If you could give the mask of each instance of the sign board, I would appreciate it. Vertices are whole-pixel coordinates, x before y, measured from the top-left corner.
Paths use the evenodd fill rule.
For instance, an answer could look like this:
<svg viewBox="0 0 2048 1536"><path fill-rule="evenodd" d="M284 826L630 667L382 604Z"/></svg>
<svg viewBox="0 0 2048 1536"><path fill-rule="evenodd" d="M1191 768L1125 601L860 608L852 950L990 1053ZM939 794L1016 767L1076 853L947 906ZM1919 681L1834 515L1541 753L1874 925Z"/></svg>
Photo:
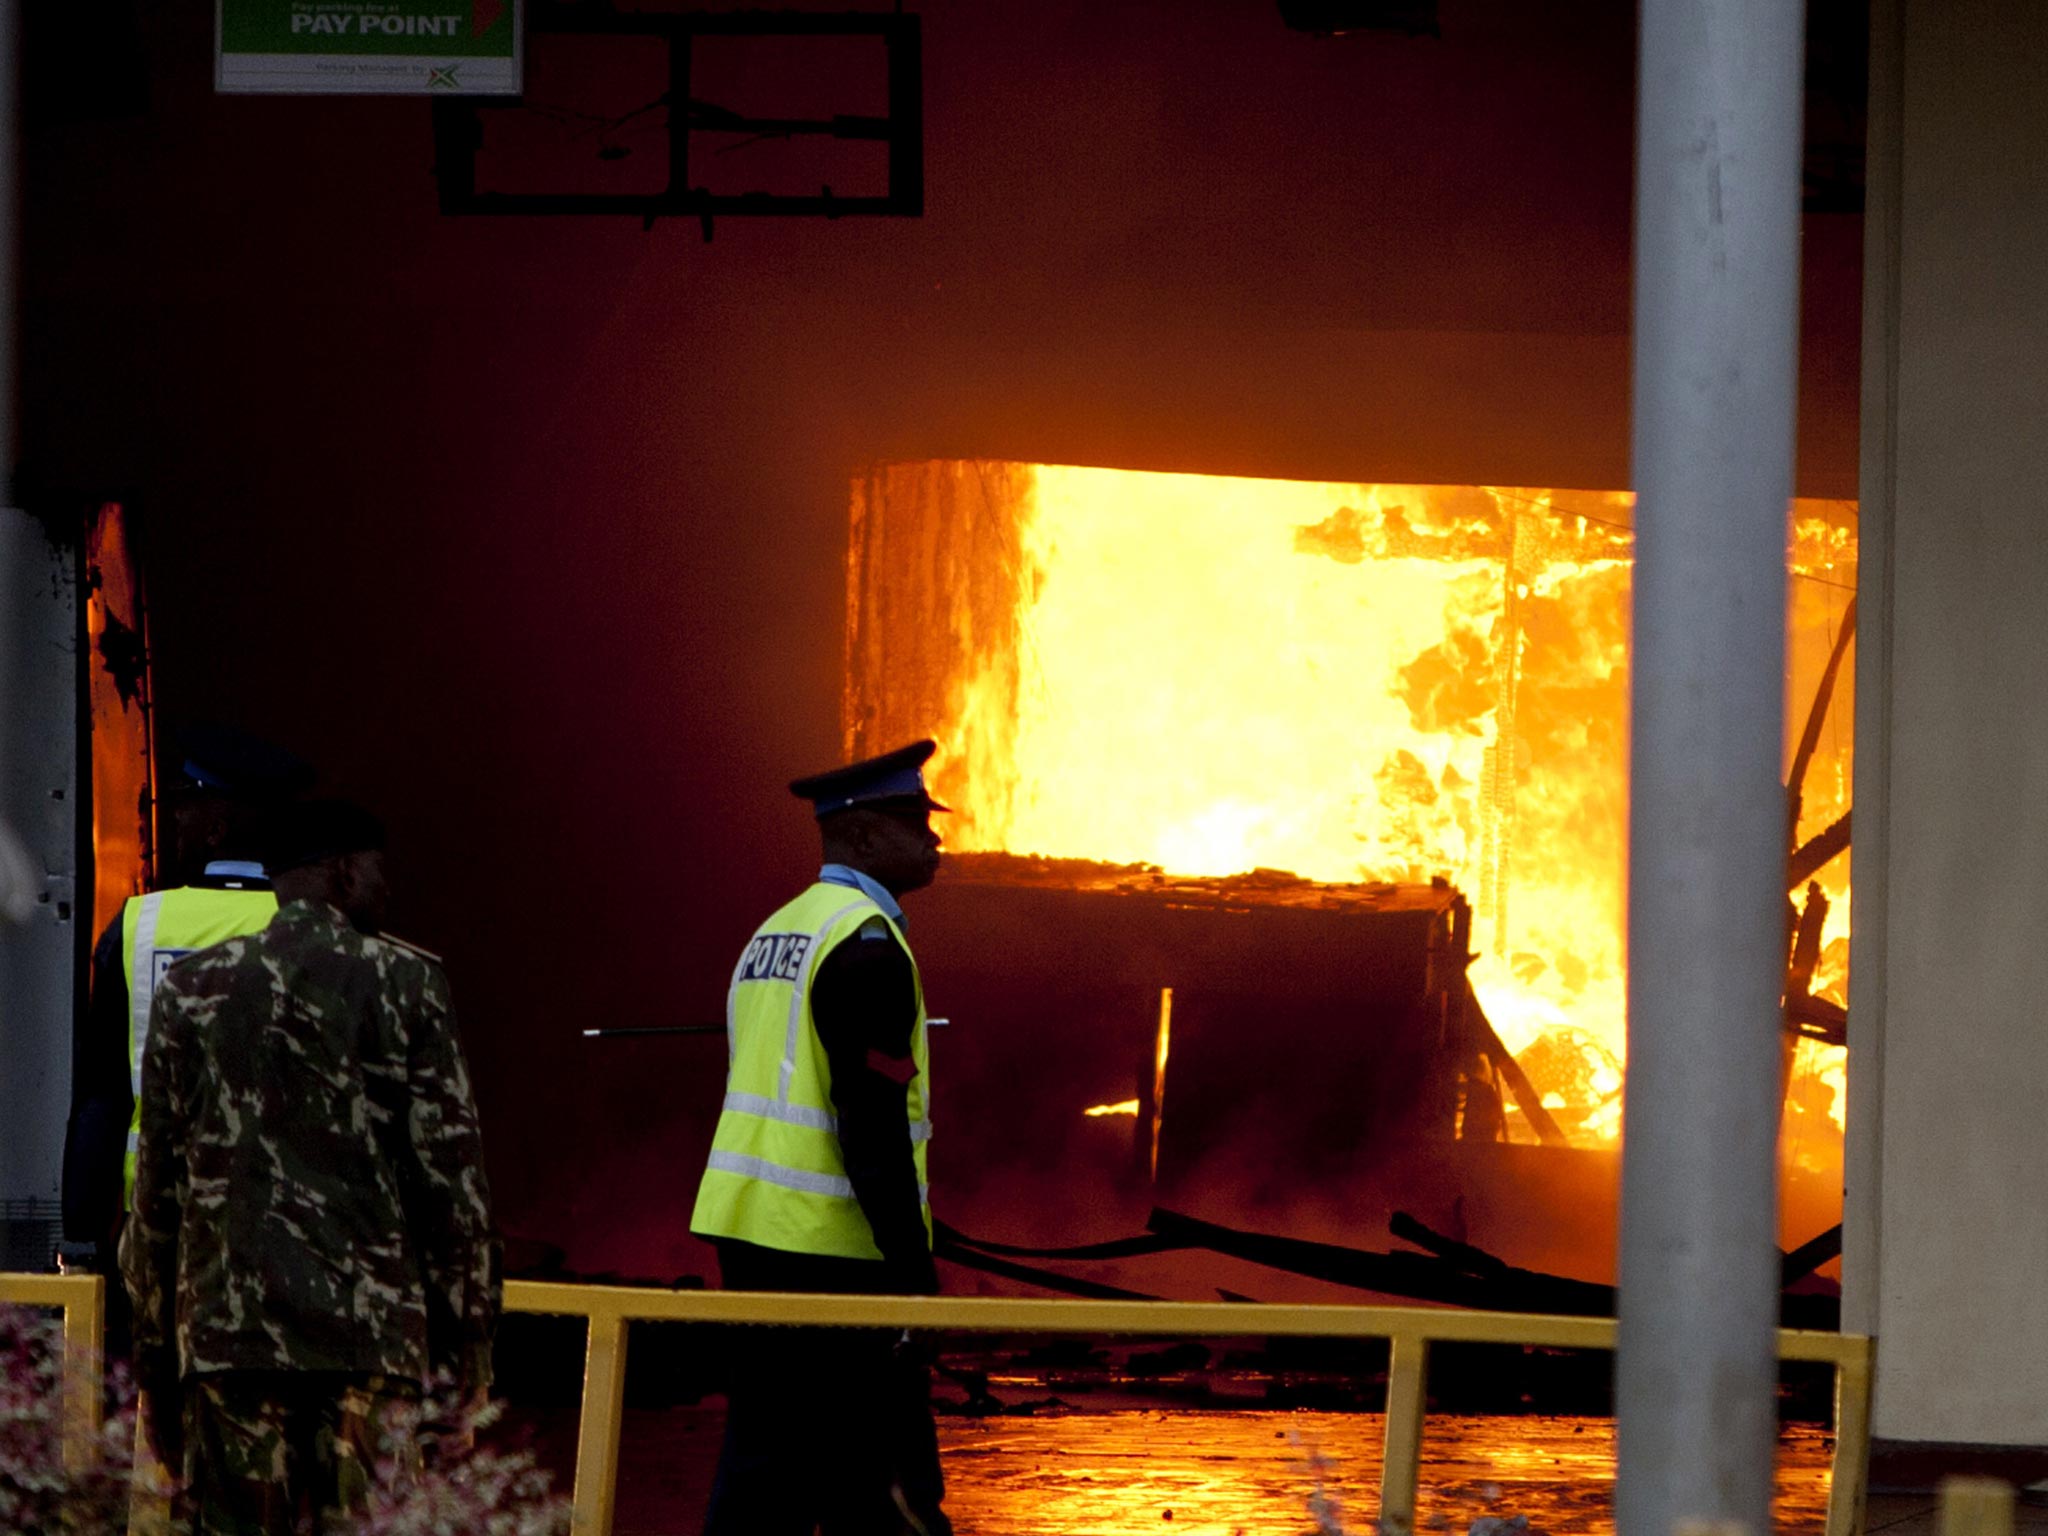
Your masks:
<svg viewBox="0 0 2048 1536"><path fill-rule="evenodd" d="M216 0L216 89L225 93L325 94L407 94L515 96L520 93L522 56L519 0Z"/></svg>

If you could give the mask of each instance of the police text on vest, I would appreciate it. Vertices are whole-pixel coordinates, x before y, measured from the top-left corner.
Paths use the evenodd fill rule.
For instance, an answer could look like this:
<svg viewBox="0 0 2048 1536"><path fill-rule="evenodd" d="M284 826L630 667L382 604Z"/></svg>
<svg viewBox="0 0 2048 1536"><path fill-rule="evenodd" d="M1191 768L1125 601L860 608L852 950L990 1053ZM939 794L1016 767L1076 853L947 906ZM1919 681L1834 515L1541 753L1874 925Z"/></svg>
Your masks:
<svg viewBox="0 0 2048 1536"><path fill-rule="evenodd" d="M742 958L736 980L741 982L770 980L796 982L814 937L807 933L760 934L752 940Z"/></svg>

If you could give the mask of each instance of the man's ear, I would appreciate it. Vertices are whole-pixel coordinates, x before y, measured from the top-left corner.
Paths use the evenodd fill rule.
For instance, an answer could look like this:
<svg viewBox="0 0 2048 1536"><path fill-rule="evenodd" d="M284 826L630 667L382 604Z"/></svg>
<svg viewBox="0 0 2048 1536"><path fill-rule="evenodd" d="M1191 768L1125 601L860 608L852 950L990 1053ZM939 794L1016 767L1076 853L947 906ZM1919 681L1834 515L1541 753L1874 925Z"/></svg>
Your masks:
<svg viewBox="0 0 2048 1536"><path fill-rule="evenodd" d="M864 817L856 813L849 813L838 819L840 823L835 829L835 837L842 847L856 856L863 856L871 851L871 829Z"/></svg>
<svg viewBox="0 0 2048 1536"><path fill-rule="evenodd" d="M358 854L347 854L334 859L329 864L332 903L345 911L350 910L360 884Z"/></svg>

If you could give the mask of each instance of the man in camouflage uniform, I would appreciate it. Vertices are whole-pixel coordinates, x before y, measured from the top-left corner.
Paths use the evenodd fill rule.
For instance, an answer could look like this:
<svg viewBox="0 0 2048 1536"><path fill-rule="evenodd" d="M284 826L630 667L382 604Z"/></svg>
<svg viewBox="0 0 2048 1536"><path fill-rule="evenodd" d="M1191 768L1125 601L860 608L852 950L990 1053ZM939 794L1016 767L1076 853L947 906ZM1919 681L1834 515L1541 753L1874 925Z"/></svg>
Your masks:
<svg viewBox="0 0 2048 1536"><path fill-rule="evenodd" d="M135 1361L154 1447L180 1484L173 1508L199 1535L291 1532L304 1504L323 1528L359 1502L380 1462L405 1463L409 1448L388 1443L388 1428L430 1380L470 1397L486 1388L500 1293L477 1119L444 974L429 956L376 935L385 905L381 826L357 806L311 801L284 813L269 859L280 910L268 927L175 962L155 995L143 1066L138 1173L120 1260L135 1312Z"/></svg>

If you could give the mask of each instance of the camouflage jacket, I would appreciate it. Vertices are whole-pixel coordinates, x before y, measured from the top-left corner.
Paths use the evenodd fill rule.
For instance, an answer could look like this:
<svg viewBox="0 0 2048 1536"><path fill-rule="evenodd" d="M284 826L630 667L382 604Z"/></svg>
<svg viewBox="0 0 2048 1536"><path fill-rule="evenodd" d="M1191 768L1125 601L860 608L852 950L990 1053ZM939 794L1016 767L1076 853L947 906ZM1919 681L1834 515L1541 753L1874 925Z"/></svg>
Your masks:
<svg viewBox="0 0 2048 1536"><path fill-rule="evenodd" d="M443 971L412 949L357 933L336 909L317 901L293 901L263 931L201 951L174 964L155 994L143 1065L137 1179L120 1261L134 1309L136 1364L145 1381L235 1368L367 1372L415 1378L446 1372L467 1388L486 1385L500 1289L477 1117Z"/></svg>

